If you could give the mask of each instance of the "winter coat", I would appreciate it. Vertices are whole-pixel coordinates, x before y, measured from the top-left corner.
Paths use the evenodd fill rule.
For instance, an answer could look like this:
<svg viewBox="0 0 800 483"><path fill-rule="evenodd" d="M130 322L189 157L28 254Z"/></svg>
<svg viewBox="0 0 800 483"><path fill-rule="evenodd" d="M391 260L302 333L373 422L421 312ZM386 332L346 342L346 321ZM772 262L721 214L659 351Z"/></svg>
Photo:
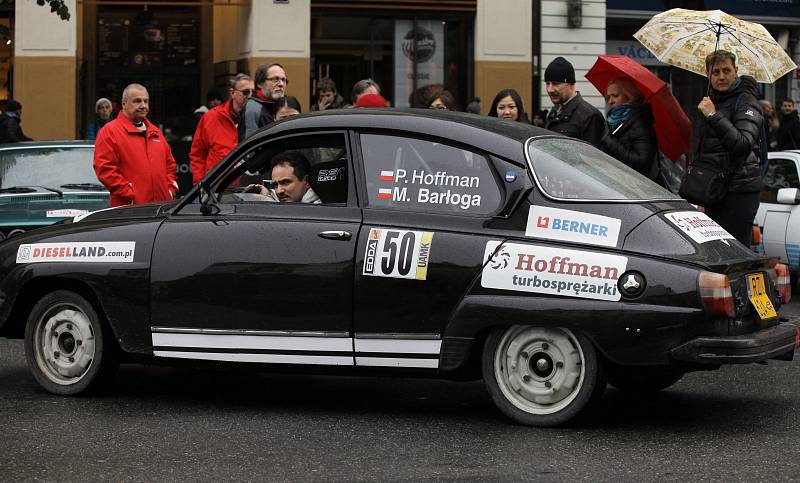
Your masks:
<svg viewBox="0 0 800 483"><path fill-rule="evenodd" d="M606 132L606 122L599 110L584 100L579 92L557 113L557 108L551 109L545 121L544 128L570 137L584 140L599 148L603 136Z"/></svg>
<svg viewBox="0 0 800 483"><path fill-rule="evenodd" d="M653 126L654 120L651 104L642 104L635 112L614 131L610 132L603 136L600 147L603 151L621 161L643 175L651 179L656 179L658 174L657 139L655 130Z"/></svg>
<svg viewBox="0 0 800 483"><path fill-rule="evenodd" d="M0 143L10 143L26 141L31 141L31 138L24 135L21 126L21 121L18 112L4 112L0 118Z"/></svg>
<svg viewBox="0 0 800 483"><path fill-rule="evenodd" d="M192 173L193 184L199 182L205 174L220 162L238 143L238 135L237 128L238 116L234 116L231 99L223 104L213 108L203 115L194 134L189 156Z"/></svg>
<svg viewBox="0 0 800 483"><path fill-rule="evenodd" d="M238 141L241 142L248 138L260 128L273 122L275 117L275 103L272 99L264 98L260 91L256 95L252 96L245 105L238 127Z"/></svg>
<svg viewBox="0 0 800 483"><path fill-rule="evenodd" d="M95 140L100 129L112 119L103 119L97 116L95 120L87 125L86 134L86 140Z"/></svg>
<svg viewBox="0 0 800 483"><path fill-rule="evenodd" d="M712 116L701 121L699 128L699 136L694 159L717 165L730 173L728 192L748 193L761 191L761 171L757 154L761 125L763 118L760 106L756 98L757 88L755 80L748 76L741 76L738 85L734 84L730 90L724 92L714 91L711 98L716 111Z"/></svg>
<svg viewBox="0 0 800 483"><path fill-rule="evenodd" d="M778 150L783 150L800 149L800 119L798 116L798 112L796 110L787 115L782 113L781 114L780 124L776 136L778 144Z"/></svg>
<svg viewBox="0 0 800 483"><path fill-rule="evenodd" d="M133 204L140 204L157 201L171 200L178 191L176 172L176 163L172 155L170 147L160 130L145 118L146 133L141 131L123 114L115 119L107 123L99 133L95 143L94 168L98 178L106 187L111 194L110 203L112 207Z"/></svg>

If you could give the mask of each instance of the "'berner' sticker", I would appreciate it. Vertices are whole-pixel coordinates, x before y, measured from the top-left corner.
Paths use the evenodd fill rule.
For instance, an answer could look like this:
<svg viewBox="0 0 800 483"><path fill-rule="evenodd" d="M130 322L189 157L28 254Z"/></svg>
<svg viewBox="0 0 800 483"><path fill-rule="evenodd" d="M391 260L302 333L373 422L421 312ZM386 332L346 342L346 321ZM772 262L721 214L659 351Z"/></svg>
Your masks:
<svg viewBox="0 0 800 483"><path fill-rule="evenodd" d="M98 262L117 263L134 262L135 242L74 242L23 244L19 246L16 261L18 263L61 262Z"/></svg>
<svg viewBox="0 0 800 483"><path fill-rule="evenodd" d="M411 279L426 280L431 247L432 243L433 232L397 230L372 228L367 241L362 275Z"/></svg>
<svg viewBox="0 0 800 483"><path fill-rule="evenodd" d="M484 260L489 260L482 270L481 287L612 301L621 300L617 287L617 280L626 269L628 258L622 256L515 243L502 244L498 241L488 241L486 247Z"/></svg>
<svg viewBox="0 0 800 483"><path fill-rule="evenodd" d="M700 244L715 240L722 240L725 244L727 239L736 238L728 232L704 213L695 211L686 211L684 212L675 212L666 214L665 217L693 240Z"/></svg>
<svg viewBox="0 0 800 483"><path fill-rule="evenodd" d="M90 210L70 209L61 209L57 210L50 210L46 211L46 218L55 217L73 217L88 214Z"/></svg>
<svg viewBox="0 0 800 483"><path fill-rule="evenodd" d="M526 236L613 247L617 245L621 223L619 219L594 214L562 209L538 206L530 206L526 230Z"/></svg>

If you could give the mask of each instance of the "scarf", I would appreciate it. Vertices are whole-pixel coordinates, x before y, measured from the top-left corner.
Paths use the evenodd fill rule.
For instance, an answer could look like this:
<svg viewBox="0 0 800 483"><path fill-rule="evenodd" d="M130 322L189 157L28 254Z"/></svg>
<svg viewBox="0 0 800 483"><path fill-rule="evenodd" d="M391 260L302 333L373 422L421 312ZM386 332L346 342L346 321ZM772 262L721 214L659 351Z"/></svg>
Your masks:
<svg viewBox="0 0 800 483"><path fill-rule="evenodd" d="M632 113L639 107L639 103L627 102L628 103L618 104L607 110L607 122L612 133L623 123L627 121Z"/></svg>

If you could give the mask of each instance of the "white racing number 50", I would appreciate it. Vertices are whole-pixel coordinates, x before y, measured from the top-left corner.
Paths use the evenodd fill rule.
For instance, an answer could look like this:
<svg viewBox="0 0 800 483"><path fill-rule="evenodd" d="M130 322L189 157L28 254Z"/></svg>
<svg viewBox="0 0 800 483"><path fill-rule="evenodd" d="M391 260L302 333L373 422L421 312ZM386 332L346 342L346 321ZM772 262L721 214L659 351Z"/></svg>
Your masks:
<svg viewBox="0 0 800 483"><path fill-rule="evenodd" d="M432 242L433 232L382 229L372 228L367 241L364 260L363 275L385 277L423 280L427 279L427 270Z"/></svg>

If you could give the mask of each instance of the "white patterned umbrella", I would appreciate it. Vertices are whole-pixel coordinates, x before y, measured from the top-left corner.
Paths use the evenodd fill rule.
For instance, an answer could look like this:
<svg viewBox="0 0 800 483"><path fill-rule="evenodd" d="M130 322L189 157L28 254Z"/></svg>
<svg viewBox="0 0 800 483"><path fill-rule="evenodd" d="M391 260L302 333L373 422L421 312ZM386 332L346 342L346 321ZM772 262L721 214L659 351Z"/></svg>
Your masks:
<svg viewBox="0 0 800 483"><path fill-rule="evenodd" d="M706 76L705 57L716 50L728 50L736 55L739 75L750 75L759 82L772 83L779 78L797 68L796 64L762 25L741 20L720 10L706 11L699 11L676 8L656 15L633 36L647 48L661 61Z"/></svg>

